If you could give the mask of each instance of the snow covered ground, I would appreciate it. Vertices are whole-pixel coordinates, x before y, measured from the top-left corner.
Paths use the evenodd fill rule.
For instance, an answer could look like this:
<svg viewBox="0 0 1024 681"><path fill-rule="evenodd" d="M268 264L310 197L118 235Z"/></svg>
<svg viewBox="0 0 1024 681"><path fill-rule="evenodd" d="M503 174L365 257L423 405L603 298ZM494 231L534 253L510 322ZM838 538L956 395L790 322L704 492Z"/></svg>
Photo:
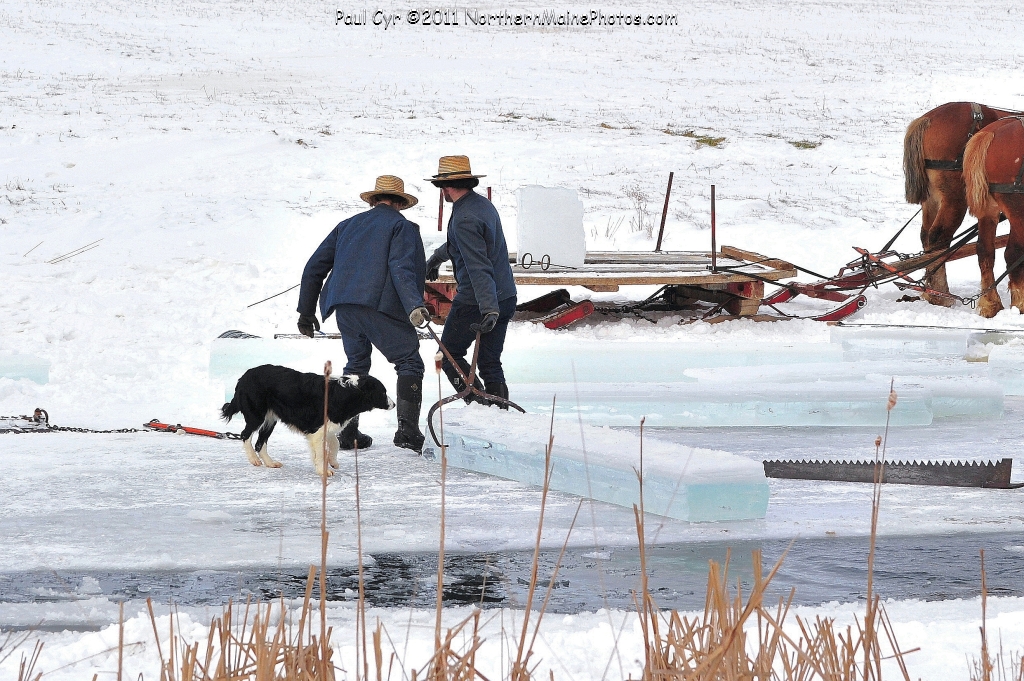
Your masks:
<svg viewBox="0 0 1024 681"><path fill-rule="evenodd" d="M409 212L430 244L437 241L434 189L426 182L441 154L466 153L491 187L514 249L515 188L529 183L576 188L584 202L588 249L651 249L667 173L676 172L665 237L667 249L707 249L710 184L717 185L719 243L739 245L830 274L855 255L850 246L879 247L915 212L902 200L901 149L903 128L917 115L948 100L970 100L1024 109L1018 6L989 2L698 2L634 7L641 12L677 12L678 26L600 28L335 26L335 7L313 2L11 2L0 5L0 316L0 356L23 352L51 361L49 384L0 378L0 415L21 414L43 406L56 424L100 428L137 426L153 417L215 429L224 387L208 375L211 342L232 327L267 337L295 329L295 292L246 307L297 283L306 258L338 220L363 206L357 197L382 173L400 174L422 202ZM282 432L274 438L286 468L271 472L246 465L239 444L154 434L1 436L0 573L23 569L214 567L308 562L317 556L318 492L302 441ZM437 522L436 467L383 446L362 460L365 540L376 550L435 548ZM665 523L657 541L864 534L870 494L837 486L773 482L766 521L727 527ZM887 490L881 521L884 534L1022 530L1024 505L1012 492ZM453 475L449 545L464 551L528 546L537 510L537 491L479 476ZM895 603L890 607L903 647L923 646L911 668L915 678L967 678L965 655L976 654L978 603ZM509 346L528 349L541 334L561 338L662 338L756 348L761 342L828 342L828 329L810 322L673 326L623 320L558 333L513 326ZM875 429L678 430L664 437L757 458L772 450L809 456L870 454ZM1017 406L1009 397L1003 418L897 430L892 443L919 456L1014 455ZM1015 310L984 321L971 311L895 302L901 292L873 290L857 322L1024 329ZM558 678L604 678L607 661L586 654L596 631L621 613L552 620L546 646L563 652ZM329 487L333 562L352 561L351 470ZM47 670L109 647L111 632L48 634ZM621 544L632 541L632 517L622 509L599 506L587 524L588 543ZM993 598L1006 647L1024 646L1024 603ZM576 501L555 495L547 545L560 543ZM949 267L954 293L977 293L977 266L967 259ZM636 672L637 634L628 628L610 677ZM378 442L388 441L388 423L383 417L366 420ZM913 224L895 245L908 253L919 249ZM46 678L91 678L92 668L70 667ZM479 6L480 11L543 11L542 6ZM335 624L349 639L350 613L339 606ZM381 615L400 630L410 613L389 610ZM49 260L95 242L95 248L54 265ZM92 605L110 622L112 602L99 596ZM689 133L725 139L716 147L698 144ZM844 613L854 606L832 604L813 612ZM84 664L110 671L109 654ZM152 655L138 667L152 676ZM486 658L498 670L501 653Z"/></svg>
<svg viewBox="0 0 1024 681"><path fill-rule="evenodd" d="M635 614L603 610L575 615L547 615L534 650L538 676L575 679L637 678L643 666L643 637ZM903 650L920 649L905 658L912 679L968 679L969 660L979 658L980 599L934 602L903 601L885 603ZM48 670L44 678L72 681L113 674L117 670L118 627L115 623L100 631L84 633L66 632L45 634L39 669ZM387 632L384 646L385 666L392 651L397 653L392 678L404 678L412 668L419 670L433 650L434 612L370 609L367 613L368 627L375 627L378 617ZM488 678L508 678L510 638L517 636L522 625L522 612L493 610L483 612L481 635L485 640L477 657L477 669ZM124 677L159 678L159 662L148 613L126 611ZM989 633L1000 631L1005 652L1024 646L1024 599L989 599L987 622ZM331 605L328 611L328 625L335 627L336 659L350 678L356 668L355 608L350 605ZM209 619L222 613L221 608L191 609L180 612L175 623L176 630L188 641L205 643ZM791 635L798 635L794 616L813 619L817 615L836 617L837 624L852 625L854 614L863 617L863 606L831 603L818 608L795 608L790 612ZM455 626L470 613L468 607L445 610L444 626ZM157 620L165 656L167 647L168 617L162 613ZM885 667L884 678L901 678L891 660ZM16 674L10 661L0 666L1 672ZM116 620L117 607L103 604ZM86 600L79 608L97 607Z"/></svg>

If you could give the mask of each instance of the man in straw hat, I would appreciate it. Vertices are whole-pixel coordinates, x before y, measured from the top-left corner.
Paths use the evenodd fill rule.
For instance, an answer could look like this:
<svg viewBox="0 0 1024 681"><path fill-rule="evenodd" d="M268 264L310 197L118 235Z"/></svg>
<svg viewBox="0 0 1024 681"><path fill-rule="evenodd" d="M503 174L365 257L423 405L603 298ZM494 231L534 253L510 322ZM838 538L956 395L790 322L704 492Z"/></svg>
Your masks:
<svg viewBox="0 0 1024 681"><path fill-rule="evenodd" d="M442 189L445 200L453 204L447 232L447 242L435 250L427 264L428 278L436 280L441 263L451 260L457 284L457 292L446 320L441 341L467 374L469 368L464 356L479 330L481 334L478 362L478 371L488 393L507 399L509 394L501 363L501 357L508 323L514 314L516 305L516 290L500 219L496 210L489 200L473 191L482 176L472 174L469 158L465 156L445 156L440 159L438 173L428 180ZM466 386L446 357L442 367L457 391Z"/></svg>
<svg viewBox="0 0 1024 681"><path fill-rule="evenodd" d="M372 208L339 223L318 248L306 264L302 277L298 305L298 330L311 338L320 326L314 313L318 298L321 315L324 321L334 312L347 357L344 375L364 375L369 374L372 347L376 347L395 367L397 375L397 407L398 429L394 437L394 445L420 452L424 441L419 425L424 365L419 353L419 338L413 324L421 324L428 317L423 302L425 268L423 247L418 225L405 219L399 211L415 206L418 200L404 191L404 182L398 177L386 175L377 178L374 190L361 193L360 197ZM357 418L347 423L339 436L341 448L368 447L373 442L370 437L359 432Z"/></svg>

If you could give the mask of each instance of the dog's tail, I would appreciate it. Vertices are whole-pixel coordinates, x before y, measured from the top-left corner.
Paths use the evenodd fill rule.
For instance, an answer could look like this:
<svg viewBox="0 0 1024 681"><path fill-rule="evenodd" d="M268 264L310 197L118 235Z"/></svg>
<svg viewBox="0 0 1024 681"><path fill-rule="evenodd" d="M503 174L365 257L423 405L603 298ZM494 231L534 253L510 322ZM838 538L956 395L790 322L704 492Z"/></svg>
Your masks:
<svg viewBox="0 0 1024 681"><path fill-rule="evenodd" d="M221 416L224 421L230 421L234 415L240 412L240 407L236 404L237 396L234 396L231 401L224 404L221 409Z"/></svg>

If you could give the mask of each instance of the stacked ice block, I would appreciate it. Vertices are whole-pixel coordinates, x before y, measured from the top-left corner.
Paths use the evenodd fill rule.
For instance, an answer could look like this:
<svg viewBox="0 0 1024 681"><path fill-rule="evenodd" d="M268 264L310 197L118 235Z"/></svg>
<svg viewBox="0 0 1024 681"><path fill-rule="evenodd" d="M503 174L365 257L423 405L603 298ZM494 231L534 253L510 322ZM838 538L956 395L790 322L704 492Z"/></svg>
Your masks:
<svg viewBox="0 0 1024 681"><path fill-rule="evenodd" d="M764 519L770 494L761 463L720 451L692 448L659 441L648 436L643 443L643 487L645 511L690 522ZM447 462L451 466L539 486L543 485L549 418L541 415L523 415L475 406L445 411L445 437ZM550 489L631 508L640 504L640 486L637 474L641 467L639 436L633 433L555 421ZM440 448L429 441L423 455L430 460L440 461Z"/></svg>
<svg viewBox="0 0 1024 681"><path fill-rule="evenodd" d="M32 355L17 353L15 354L0 354L0 377L14 380L27 379L39 384L47 384L49 377L50 361Z"/></svg>
<svg viewBox="0 0 1024 681"><path fill-rule="evenodd" d="M549 409L551 394L559 394L559 415L598 425L636 425L642 415L651 426L852 426L883 425L886 421L885 399L892 379L900 396L899 407L891 413L892 425L927 425L937 418L995 418L1003 412L1003 385L990 378L988 365L965 361L968 331L951 330L857 329L834 327L827 342L752 342L734 345L706 342L572 338L567 334L548 334L506 353L505 365L512 397L531 412L541 413Z"/></svg>
<svg viewBox="0 0 1024 681"><path fill-rule="evenodd" d="M583 205L575 189L555 188L532 185L517 189L517 245L519 262L541 261L546 257L546 262L558 266L579 267L584 264L586 249L583 222Z"/></svg>
<svg viewBox="0 0 1024 681"><path fill-rule="evenodd" d="M558 416L595 425L635 426L643 415L651 426L881 426L886 420L885 399L892 379L901 401L891 415L892 425L926 425L941 418L996 418L1003 413L1003 394L1024 394L1024 333L980 334L948 329L884 329L835 327L818 341L721 343L638 336L625 339L512 327L503 360L512 398L532 413L548 413L552 395L558 394ZM265 363L281 364L305 371L321 372L325 359L332 359L339 374L346 360L339 340L216 339L211 352L210 377L222 380L229 400L236 380L247 368ZM394 380L391 366L376 353L372 371L388 385ZM420 350L427 366L431 366L436 344L424 340Z"/></svg>

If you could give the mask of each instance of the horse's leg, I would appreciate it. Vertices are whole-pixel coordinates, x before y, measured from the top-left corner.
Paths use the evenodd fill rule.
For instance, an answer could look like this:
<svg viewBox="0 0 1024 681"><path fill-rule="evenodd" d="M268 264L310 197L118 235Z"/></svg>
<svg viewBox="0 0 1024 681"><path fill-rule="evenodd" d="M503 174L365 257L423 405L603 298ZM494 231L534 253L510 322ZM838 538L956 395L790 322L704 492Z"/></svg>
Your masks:
<svg viewBox="0 0 1024 681"><path fill-rule="evenodd" d="M931 189L928 198L922 207L923 220L922 225L922 245L925 251L941 250L949 247L952 237L962 222L967 210L965 192L962 179L958 172L929 170L930 184ZM948 287L945 262L936 267L928 269L924 282L929 288L942 293L948 293ZM949 307L955 302L948 297L924 293L923 298L932 304Z"/></svg>
<svg viewBox="0 0 1024 681"><path fill-rule="evenodd" d="M977 253L978 261L981 277L981 289L983 293L977 305L979 314L987 319L993 317L1004 308L994 284L994 270L995 252L994 243L998 221L998 208L993 206L997 212L984 214L978 218L979 226Z"/></svg>
<svg viewBox="0 0 1024 681"><path fill-rule="evenodd" d="M1005 260L1007 268L1013 268L1008 275L1011 306L1016 307L1019 311L1024 312L1024 263L1015 265L1024 255L1024 196L1016 194L995 194L996 202L1009 219L1010 225L1010 234L1005 253Z"/></svg>

